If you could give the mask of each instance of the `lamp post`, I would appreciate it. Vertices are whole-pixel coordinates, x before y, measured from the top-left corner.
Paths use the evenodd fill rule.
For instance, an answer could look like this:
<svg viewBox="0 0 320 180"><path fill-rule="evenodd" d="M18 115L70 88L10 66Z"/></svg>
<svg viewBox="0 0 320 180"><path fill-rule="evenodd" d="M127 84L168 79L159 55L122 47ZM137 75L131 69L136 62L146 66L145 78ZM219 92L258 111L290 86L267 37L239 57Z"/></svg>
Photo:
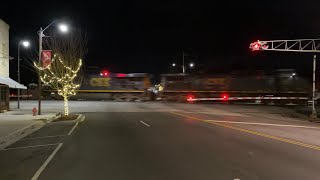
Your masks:
<svg viewBox="0 0 320 180"><path fill-rule="evenodd" d="M182 73L185 74L187 66L186 68L185 64L185 54L183 50L182 52ZM190 68L193 68L195 64L192 62L190 62L189 65Z"/></svg>
<svg viewBox="0 0 320 180"><path fill-rule="evenodd" d="M182 61L183 59L182 69L183 75L185 72L185 60L184 56L185 58L184 52L183 50L182 55Z"/></svg>
<svg viewBox="0 0 320 180"><path fill-rule="evenodd" d="M18 66L17 73L18 79L18 83L21 83L20 76L20 46L23 45L23 47L27 48L28 46L29 48L30 43L29 41L23 40L24 41L20 41L18 45ZM18 87L18 99L17 108L20 109L20 90Z"/></svg>
<svg viewBox="0 0 320 180"><path fill-rule="evenodd" d="M41 26L39 32L38 30L39 40L39 64L41 64L41 60L42 44L42 38L46 36L44 36L44 31L49 28L49 27L55 23L56 23L61 20L56 20L52 22L47 26L46 26L43 30ZM41 115L41 86L40 71L38 71L38 115ZM60 31L64 33L68 31L68 26L65 24L60 24L59 27Z"/></svg>

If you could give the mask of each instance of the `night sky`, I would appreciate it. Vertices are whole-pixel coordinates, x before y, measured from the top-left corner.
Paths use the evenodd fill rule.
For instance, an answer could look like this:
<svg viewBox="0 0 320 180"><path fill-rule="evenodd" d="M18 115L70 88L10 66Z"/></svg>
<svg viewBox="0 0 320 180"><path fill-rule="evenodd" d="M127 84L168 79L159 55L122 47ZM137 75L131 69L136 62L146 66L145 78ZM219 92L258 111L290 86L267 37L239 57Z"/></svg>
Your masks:
<svg viewBox="0 0 320 180"><path fill-rule="evenodd" d="M320 1L315 0L298 2L292 1L271 0L229 1L198 1L172 0L167 2L146 0L140 1L131 1L118 0L114 1L84 1L65 2L59 1L42 1L42 3L33 1L6 1L6 8L1 8L0 17L10 25L10 55L16 57L18 39L27 38L32 40L33 50L23 50L21 54L24 59L30 59L30 54L38 49L37 40L37 31L41 26L45 26L55 19L64 19L74 28L80 28L88 34L88 53L85 61L87 66L95 66L104 67L112 72L145 72L155 74L170 72L170 63L181 63L183 50L186 54L186 62L194 61L198 70L203 70L210 73L228 73L235 70L251 71L258 70L270 70L278 68L295 68L301 75L310 76L312 68L312 54L292 53L277 53L271 52L253 53L248 48L250 42L257 40L319 38L320 26L320 15L319 11ZM23 82L27 83L34 78L26 67L22 72ZM10 76L15 79L16 60L11 60ZM24 67L29 65L25 63Z"/></svg>

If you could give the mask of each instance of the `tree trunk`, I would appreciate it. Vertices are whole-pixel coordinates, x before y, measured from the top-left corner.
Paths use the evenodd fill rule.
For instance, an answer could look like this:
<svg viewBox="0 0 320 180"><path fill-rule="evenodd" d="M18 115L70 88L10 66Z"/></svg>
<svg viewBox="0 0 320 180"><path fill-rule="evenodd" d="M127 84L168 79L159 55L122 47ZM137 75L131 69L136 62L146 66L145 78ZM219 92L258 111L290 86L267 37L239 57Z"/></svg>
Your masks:
<svg viewBox="0 0 320 180"><path fill-rule="evenodd" d="M64 96L64 115L67 116L69 115L68 106L68 97L66 96Z"/></svg>

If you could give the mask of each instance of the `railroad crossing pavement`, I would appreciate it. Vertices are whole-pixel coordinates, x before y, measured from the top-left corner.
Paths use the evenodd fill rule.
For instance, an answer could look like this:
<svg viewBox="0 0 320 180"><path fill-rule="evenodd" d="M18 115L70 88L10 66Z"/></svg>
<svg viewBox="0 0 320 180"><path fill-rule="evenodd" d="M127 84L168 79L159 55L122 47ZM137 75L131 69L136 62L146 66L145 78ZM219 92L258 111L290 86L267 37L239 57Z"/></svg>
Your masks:
<svg viewBox="0 0 320 180"><path fill-rule="evenodd" d="M105 111L114 112L120 112L127 111L125 112L152 111L190 111L218 113L222 113L222 112L238 114L249 113L253 114L257 113L262 114L282 114L283 116L298 117L297 111L306 112L310 110L310 107L306 107L292 106L288 108L286 107L269 106L253 104L249 105L245 104L237 105L208 103L204 104L197 103L193 104L182 103L164 102L124 102L102 101L69 101L70 112L101 112ZM42 113L54 113L63 111L63 101L51 100L42 100ZM31 112L33 107L38 107L38 102L34 100L23 100L20 104L22 110L26 112ZM10 103L11 110L12 109L16 108L16 102L14 101ZM224 111L225 108L228 111ZM319 111L320 113L320 106Z"/></svg>
<svg viewBox="0 0 320 180"><path fill-rule="evenodd" d="M320 124L300 120L296 117L282 116L290 112L275 108L247 106L231 106L204 104L155 103L105 102L71 102L71 110L75 112L81 109L86 117L85 121L80 123L72 122L53 122L0 152L0 179L14 180L19 179L47 180L56 179L64 180L75 179L111 179L115 180L130 179L152 179L156 180L169 179L199 180L224 179L291 179L306 179L310 180L319 179L320 155L319 132ZM269 113L272 117L268 118Z"/></svg>

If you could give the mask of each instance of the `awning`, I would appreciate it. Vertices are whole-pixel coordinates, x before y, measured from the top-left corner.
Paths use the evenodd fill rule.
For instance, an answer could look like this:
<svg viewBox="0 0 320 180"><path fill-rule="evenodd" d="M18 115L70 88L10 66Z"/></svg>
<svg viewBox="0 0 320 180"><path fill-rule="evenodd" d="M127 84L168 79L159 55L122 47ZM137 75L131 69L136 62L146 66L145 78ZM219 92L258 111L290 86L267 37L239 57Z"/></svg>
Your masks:
<svg viewBox="0 0 320 180"><path fill-rule="evenodd" d="M0 77L0 84L4 84L9 86L9 88L22 89L27 89L27 87L21 84L20 84L17 82L8 77Z"/></svg>

